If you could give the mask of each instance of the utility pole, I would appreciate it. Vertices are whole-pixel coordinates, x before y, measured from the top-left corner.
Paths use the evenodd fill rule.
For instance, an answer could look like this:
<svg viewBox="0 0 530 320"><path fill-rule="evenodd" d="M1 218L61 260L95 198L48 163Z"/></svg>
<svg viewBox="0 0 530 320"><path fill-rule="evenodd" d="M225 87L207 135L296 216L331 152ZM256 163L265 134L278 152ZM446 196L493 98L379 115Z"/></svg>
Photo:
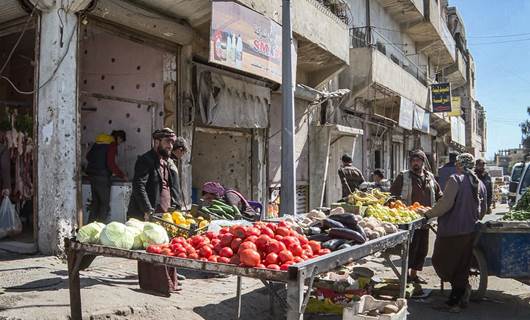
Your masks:
<svg viewBox="0 0 530 320"><path fill-rule="evenodd" d="M292 45L291 2L290 0L282 0L282 99L282 128L281 151L281 181L280 204L280 215L284 215L288 214L292 215L296 214L296 184L294 148L295 135L294 128L294 90L292 76Z"/></svg>

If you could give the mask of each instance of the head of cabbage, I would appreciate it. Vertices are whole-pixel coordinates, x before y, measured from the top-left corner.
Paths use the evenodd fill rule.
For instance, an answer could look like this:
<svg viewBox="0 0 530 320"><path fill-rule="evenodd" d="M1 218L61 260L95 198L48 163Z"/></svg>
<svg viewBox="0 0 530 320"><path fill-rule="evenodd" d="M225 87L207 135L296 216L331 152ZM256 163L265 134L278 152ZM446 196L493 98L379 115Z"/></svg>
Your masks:
<svg viewBox="0 0 530 320"><path fill-rule="evenodd" d="M133 228L129 228L125 225L121 223L117 222L110 222L101 232L100 241L102 245L123 249L132 249L134 244L135 236Z"/></svg>
<svg viewBox="0 0 530 320"><path fill-rule="evenodd" d="M82 243L99 244L100 242L100 236L101 232L105 226L105 224L98 222L93 222L81 227L78 231L77 236L77 240L81 242Z"/></svg>
<svg viewBox="0 0 530 320"><path fill-rule="evenodd" d="M166 231L163 227L159 225L154 223L146 222L144 225L143 231L141 237L143 244L144 248L152 244L161 244L168 243L169 239L168 235Z"/></svg>

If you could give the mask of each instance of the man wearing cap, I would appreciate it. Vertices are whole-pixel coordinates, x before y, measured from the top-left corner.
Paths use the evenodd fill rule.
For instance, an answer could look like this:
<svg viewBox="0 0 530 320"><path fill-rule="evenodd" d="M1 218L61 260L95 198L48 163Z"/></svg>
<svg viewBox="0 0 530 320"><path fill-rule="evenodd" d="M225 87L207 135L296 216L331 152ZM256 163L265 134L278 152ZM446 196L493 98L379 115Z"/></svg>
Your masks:
<svg viewBox="0 0 530 320"><path fill-rule="evenodd" d="M471 154L465 153L458 156L456 162L457 173L449 177L445 191L443 196L432 209L423 212L426 218L432 218L437 217L438 223L438 229L432 259L433 267L440 278L444 281L450 282L452 290L448 301L441 307L451 312L460 312L460 307L466 307L469 301L471 290L468 279L470 271L475 233L475 225L487 212L487 192L485 186L473 170L475 160Z"/></svg>
<svg viewBox="0 0 530 320"><path fill-rule="evenodd" d="M434 206L436 201L442 196L441 190L432 173L425 169L425 164L427 160L425 153L421 150L415 150L410 153L410 169L402 172L397 176L391 187L390 191L393 196L400 199L407 205L411 205L416 202L420 203L423 206L430 207ZM425 227L421 229L416 230L412 239L409 252L409 267L410 269L409 280L418 283L427 283L418 276L417 272L422 270L428 252L429 242L429 229Z"/></svg>
<svg viewBox="0 0 530 320"><path fill-rule="evenodd" d="M342 166L338 169L338 173L342 186L342 198L344 199L348 197L348 195L358 189L361 184L365 181L363 174L360 170L353 166L351 156L344 154L341 159L342 161Z"/></svg>
<svg viewBox="0 0 530 320"><path fill-rule="evenodd" d="M169 208L181 209L181 200L180 184L177 169L174 162L170 157L176 138L174 131L168 128L164 128L153 133L153 149L138 157L135 166L134 177L132 183L132 192L128 209L128 216L142 219L147 218L150 213L157 212L167 212Z"/></svg>

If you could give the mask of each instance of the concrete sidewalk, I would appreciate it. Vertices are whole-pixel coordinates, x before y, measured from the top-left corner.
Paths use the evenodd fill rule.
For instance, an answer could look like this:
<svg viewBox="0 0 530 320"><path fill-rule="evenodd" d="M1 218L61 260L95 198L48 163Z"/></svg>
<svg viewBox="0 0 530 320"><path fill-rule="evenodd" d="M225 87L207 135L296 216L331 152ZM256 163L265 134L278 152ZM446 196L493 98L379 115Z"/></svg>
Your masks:
<svg viewBox="0 0 530 320"><path fill-rule="evenodd" d="M114 258L98 257L89 269L81 273L81 290L83 313L86 319L184 319L189 320L202 319L211 320L234 319L236 310L236 277L222 278L204 278L192 273L186 273L189 277L183 284L183 291L168 298L147 294L139 289L135 261ZM37 319L42 320L69 319L69 298L66 263L54 257L16 255L0 250L0 319ZM439 280L428 260L422 276L429 281L425 288L433 289L432 294L425 300L409 300L409 319L415 320L426 319L443 320L441 319L504 320L530 320L530 286L509 279L489 278L487 299L479 303L472 303L468 309L459 315L448 314L433 310L431 306L446 299L439 292ZM263 320L281 318L270 314L268 294L260 281L243 278L242 319ZM363 265L371 267L380 277L393 277L391 270L380 263L382 259L372 257L362 261ZM305 319L341 319L341 317L327 317L306 315ZM434 240L432 235L431 242L431 253Z"/></svg>

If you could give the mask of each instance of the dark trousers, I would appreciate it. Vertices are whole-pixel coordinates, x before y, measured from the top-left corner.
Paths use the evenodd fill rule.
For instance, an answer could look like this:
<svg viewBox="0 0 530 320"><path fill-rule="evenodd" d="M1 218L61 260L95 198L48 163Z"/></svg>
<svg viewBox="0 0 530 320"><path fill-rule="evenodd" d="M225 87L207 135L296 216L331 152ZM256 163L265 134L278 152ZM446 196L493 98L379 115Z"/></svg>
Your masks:
<svg viewBox="0 0 530 320"><path fill-rule="evenodd" d="M420 271L422 270L428 253L429 243L429 229L418 229L414 231L413 238L410 245L409 256L409 268L415 270Z"/></svg>
<svg viewBox="0 0 530 320"><path fill-rule="evenodd" d="M109 216L110 210L110 203L111 181L111 176L92 176L90 178L92 198L92 201L90 209L89 222L97 221L100 222L106 222Z"/></svg>

